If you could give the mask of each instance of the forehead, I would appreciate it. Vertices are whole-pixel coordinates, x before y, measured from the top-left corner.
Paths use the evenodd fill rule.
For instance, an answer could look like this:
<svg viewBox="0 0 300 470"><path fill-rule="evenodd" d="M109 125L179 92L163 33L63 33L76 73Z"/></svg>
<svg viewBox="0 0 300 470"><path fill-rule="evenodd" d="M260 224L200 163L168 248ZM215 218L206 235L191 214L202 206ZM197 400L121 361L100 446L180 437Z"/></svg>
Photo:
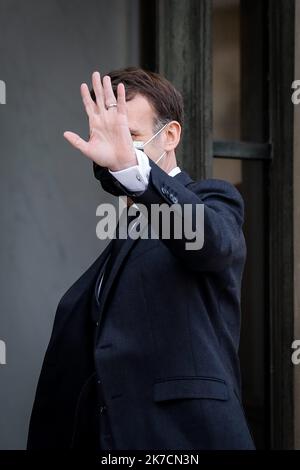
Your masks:
<svg viewBox="0 0 300 470"><path fill-rule="evenodd" d="M137 94L134 98L126 102L128 118L129 129L132 131L140 131L141 133L146 132L152 129L153 121L155 114L153 108L149 102L143 95Z"/></svg>

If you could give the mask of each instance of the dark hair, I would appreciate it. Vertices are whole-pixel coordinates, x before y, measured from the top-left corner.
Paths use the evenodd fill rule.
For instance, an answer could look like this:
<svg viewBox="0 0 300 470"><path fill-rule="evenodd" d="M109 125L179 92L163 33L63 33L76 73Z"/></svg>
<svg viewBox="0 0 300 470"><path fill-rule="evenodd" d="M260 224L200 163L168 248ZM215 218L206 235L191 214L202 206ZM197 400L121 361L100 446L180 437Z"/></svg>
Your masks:
<svg viewBox="0 0 300 470"><path fill-rule="evenodd" d="M121 82L124 84L126 93L126 100L130 101L136 94L140 94L148 100L154 111L155 115L153 125L154 133L163 125L169 121L176 120L183 127L184 113L184 108L182 94L165 78L157 73L136 67L129 67L112 71L103 75L110 75L112 86L115 96L117 96L117 85ZM93 89L91 91L92 100L96 100Z"/></svg>

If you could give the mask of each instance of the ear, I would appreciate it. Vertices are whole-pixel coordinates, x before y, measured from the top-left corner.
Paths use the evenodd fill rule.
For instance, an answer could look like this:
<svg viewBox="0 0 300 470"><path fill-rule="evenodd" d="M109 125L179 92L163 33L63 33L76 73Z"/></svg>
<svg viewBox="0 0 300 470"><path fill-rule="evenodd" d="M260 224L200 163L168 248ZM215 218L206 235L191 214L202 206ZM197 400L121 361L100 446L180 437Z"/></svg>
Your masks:
<svg viewBox="0 0 300 470"><path fill-rule="evenodd" d="M181 133L181 126L178 121L173 120L168 126L167 125L165 136L165 144L164 146L165 150L170 151L174 150L176 148L180 141Z"/></svg>

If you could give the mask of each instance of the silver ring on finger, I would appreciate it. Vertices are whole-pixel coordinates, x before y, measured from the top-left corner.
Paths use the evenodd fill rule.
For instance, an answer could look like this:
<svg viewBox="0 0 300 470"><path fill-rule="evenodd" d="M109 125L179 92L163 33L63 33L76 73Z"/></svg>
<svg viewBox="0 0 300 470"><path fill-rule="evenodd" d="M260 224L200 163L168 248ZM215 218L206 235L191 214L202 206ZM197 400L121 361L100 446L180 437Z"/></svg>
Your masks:
<svg viewBox="0 0 300 470"><path fill-rule="evenodd" d="M107 105L107 110L112 107L117 107L117 104L116 103L112 103L112 104Z"/></svg>

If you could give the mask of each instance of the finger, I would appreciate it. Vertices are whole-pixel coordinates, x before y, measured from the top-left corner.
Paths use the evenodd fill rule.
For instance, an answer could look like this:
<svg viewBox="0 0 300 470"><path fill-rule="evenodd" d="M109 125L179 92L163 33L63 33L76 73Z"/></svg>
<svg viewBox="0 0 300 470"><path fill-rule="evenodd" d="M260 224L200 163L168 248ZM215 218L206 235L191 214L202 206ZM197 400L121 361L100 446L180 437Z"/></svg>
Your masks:
<svg viewBox="0 0 300 470"><path fill-rule="evenodd" d="M88 153L88 142L87 142L84 140L78 135L72 132L68 131L65 131L63 135L70 144L83 153L87 155Z"/></svg>
<svg viewBox="0 0 300 470"><path fill-rule="evenodd" d="M82 100L86 111L88 116L90 117L91 116L95 113L95 104L91 97L89 89L86 83L82 83L80 88Z"/></svg>
<svg viewBox="0 0 300 470"><path fill-rule="evenodd" d="M93 88L95 93L96 99L97 104L99 112L102 112L104 109L104 95L103 88L102 86L100 73L96 71L97 72L93 72L92 77Z"/></svg>
<svg viewBox="0 0 300 470"><path fill-rule="evenodd" d="M118 112L119 112L127 117L126 97L126 96L124 83L119 83L117 89L117 106Z"/></svg>
<svg viewBox="0 0 300 470"><path fill-rule="evenodd" d="M113 91L111 83L111 79L109 75L105 75L107 76L104 76L103 81L104 99L105 105L107 108L109 104L116 103L116 98Z"/></svg>

